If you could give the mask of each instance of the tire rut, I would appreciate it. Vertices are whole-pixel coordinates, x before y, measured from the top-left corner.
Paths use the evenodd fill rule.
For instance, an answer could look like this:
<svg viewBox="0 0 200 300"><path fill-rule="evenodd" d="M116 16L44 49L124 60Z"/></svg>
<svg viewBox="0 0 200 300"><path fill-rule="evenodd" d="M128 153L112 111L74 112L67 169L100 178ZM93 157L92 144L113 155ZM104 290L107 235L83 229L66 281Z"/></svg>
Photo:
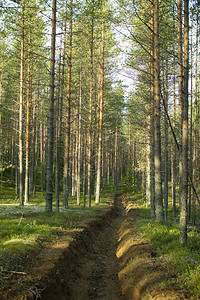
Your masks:
<svg viewBox="0 0 200 300"><path fill-rule="evenodd" d="M123 214L124 210L118 200L117 198L115 201L115 210L113 214L106 219L102 227L91 241L91 245L84 255L83 255L78 263L78 269L74 270L77 273L73 279L73 285L71 285L71 297L67 298L67 299L73 300L122 300L123 298L119 280L118 278L119 268L118 260L116 255L118 244L118 231L124 219L124 215Z"/></svg>
<svg viewBox="0 0 200 300"><path fill-rule="evenodd" d="M92 300L94 299L111 300L115 300L122 299L122 295L119 282L118 277L119 268L116 255L117 247L117 231L119 228L122 218L118 217L102 231L98 237L97 241L94 248L94 252L92 256L93 260L93 269L91 273L88 294L88 299Z"/></svg>

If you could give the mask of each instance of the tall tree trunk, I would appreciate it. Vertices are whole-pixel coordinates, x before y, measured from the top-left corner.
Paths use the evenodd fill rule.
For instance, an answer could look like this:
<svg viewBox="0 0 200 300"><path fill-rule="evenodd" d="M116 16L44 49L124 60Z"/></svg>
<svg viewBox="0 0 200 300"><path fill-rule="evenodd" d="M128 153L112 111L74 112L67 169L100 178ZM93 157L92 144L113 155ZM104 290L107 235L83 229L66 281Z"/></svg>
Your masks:
<svg viewBox="0 0 200 300"><path fill-rule="evenodd" d="M148 112L147 123L147 132L148 130L147 143L146 160L147 161L146 166L146 207L150 207L149 206L151 203L151 133L150 126L151 128L150 119L150 112Z"/></svg>
<svg viewBox="0 0 200 300"><path fill-rule="evenodd" d="M83 159L83 191L84 205L84 209L86 205L86 156L87 158L86 152L87 148L87 144L86 140L87 134L85 134L87 133L83 134L83 155L82 153Z"/></svg>
<svg viewBox="0 0 200 300"><path fill-rule="evenodd" d="M32 125L32 136L31 159L31 172L29 182L29 190L31 194L33 193L34 181L34 177L35 163L35 153L36 135L36 114L37 116L36 107L36 100L35 93L33 93L32 106L33 104L32 114L33 118Z"/></svg>
<svg viewBox="0 0 200 300"><path fill-rule="evenodd" d="M28 54L28 79L27 98L27 104L26 129L26 158L25 177L25 193L24 202L27 204L29 201L29 183L30 163L30 118L31 108L30 110L31 104L31 36L30 27L29 30L29 35Z"/></svg>
<svg viewBox="0 0 200 300"><path fill-rule="evenodd" d="M51 213L52 209L53 187L53 156L54 134L54 91L55 69L55 53L56 31L56 0L53 0L52 7L52 25L51 46L51 52L50 73L50 88L49 109L48 130L48 147L47 168L47 177L46 196L46 211Z"/></svg>
<svg viewBox="0 0 200 300"><path fill-rule="evenodd" d="M114 163L114 184L115 192L116 192L118 181L118 163L119 165L118 156L118 128L117 119L116 122L115 137L115 148Z"/></svg>
<svg viewBox="0 0 200 300"><path fill-rule="evenodd" d="M188 187L188 84L189 62L189 7L188 9L189 4L189 0L184 0L184 84L183 107L183 112L182 143L182 166L183 170L182 179L181 198L180 217L180 240L181 244L187 244L187 209Z"/></svg>
<svg viewBox="0 0 200 300"><path fill-rule="evenodd" d="M3 75L3 62L1 62L0 79L0 140L1 138L0 143L0 149L4 148L3 147L2 139L3 135L2 124L2 95L3 91L2 87ZM0 158L1 163L0 167L1 175L1 188L3 185L3 153L1 149L1 153Z"/></svg>
<svg viewBox="0 0 200 300"><path fill-rule="evenodd" d="M192 48L193 50L192 41L192 33L191 36L191 63L190 61L191 69L190 82L191 86L190 93L191 91L190 98L190 134L189 153L190 153L189 158L189 172L190 178L192 178L193 172L193 88L192 90L193 84L193 57ZM192 188L190 183L189 187L188 198L188 222L190 222L191 216L192 195ZM193 182L194 184L194 181Z"/></svg>
<svg viewBox="0 0 200 300"><path fill-rule="evenodd" d="M59 211L60 201L60 172L61 152L61 147L62 127L63 107L64 87L65 64L66 41L67 21L65 18L64 25L64 31L63 44L63 48L60 53L61 53L61 56L60 61L62 62L60 68L60 73L61 71L60 78L59 97L58 96L59 101L57 107L57 115L58 113L57 120L57 130L56 151L56 211ZM66 4L66 12L67 10L67 2Z"/></svg>
<svg viewBox="0 0 200 300"><path fill-rule="evenodd" d="M40 120L40 157L41 173L41 191L44 191L44 129L45 131L44 127L43 122L44 121Z"/></svg>
<svg viewBox="0 0 200 300"><path fill-rule="evenodd" d="M71 97L71 79L72 59L72 31L73 11L73 0L70 0L70 10L69 31L69 36L68 57L68 63L67 84L67 99L66 104L67 108L66 119L66 130L65 141L64 162L63 183L63 207L68 207L68 200L70 185L70 176L69 172L70 172L69 168L70 164L69 160L70 156L70 117Z"/></svg>
<svg viewBox="0 0 200 300"><path fill-rule="evenodd" d="M164 215L166 221L167 219L168 201L168 126L167 115L165 112L164 116L165 128L165 140L164 159L164 209ZM166 81L165 88L165 104L167 114L168 112L168 56L167 54L166 63L166 74L165 83Z"/></svg>
<svg viewBox="0 0 200 300"><path fill-rule="evenodd" d="M127 172L130 172L131 168L131 127L130 116L129 114L128 125L128 137L129 135L128 144L128 157L127 168Z"/></svg>
<svg viewBox="0 0 200 300"><path fill-rule="evenodd" d="M199 22L198 21L198 13L199 11L198 0L197 1L197 12L196 31L196 41L195 60L195 82L194 101L194 143L193 162L193 181L194 185L196 185L197 179L197 171L198 167L197 162L198 153L197 134L197 126L198 106L198 102L197 100L198 96L197 92L198 86L198 41ZM195 195L193 195L192 208L192 222L194 226L195 224L195 217L196 203L196 199Z"/></svg>
<svg viewBox="0 0 200 300"><path fill-rule="evenodd" d="M35 141L34 146L35 148L34 153L35 157L34 160L35 163L34 164L33 172L34 176L33 181L33 193L34 197L36 197L36 193L37 177L37 173L38 167L37 169L38 164L38 160L39 146L38 139L39 141L38 133L39 129L38 128L38 117L37 117L39 112L36 106L35 126Z"/></svg>
<svg viewBox="0 0 200 300"><path fill-rule="evenodd" d="M175 58L175 21L174 4L173 7L173 19L174 23L173 28L173 41L174 39L173 48L173 129L175 133L176 121L176 81ZM176 143L174 139L173 138L172 153L172 171L171 169L172 177L172 197L173 213L174 219L176 215Z"/></svg>
<svg viewBox="0 0 200 300"><path fill-rule="evenodd" d="M81 201L81 120L82 114L81 116L82 108L82 65L80 68L80 86L79 103L78 121L78 145L77 162L77 205L80 205Z"/></svg>
<svg viewBox="0 0 200 300"><path fill-rule="evenodd" d="M91 34L90 53L90 82L89 101L89 118L88 141L88 199L87 206L90 207L91 205L91 180L92 160L92 118L92 114L93 94L93 48L94 32L94 28L93 11L91 17L92 17L91 24Z"/></svg>
<svg viewBox="0 0 200 300"><path fill-rule="evenodd" d="M150 150L151 164L150 169L151 167L151 180L150 178L151 186L151 217L155 219L155 158L155 114L154 109L155 111L154 94L154 9L152 5L151 14L151 50L150 55L151 53L150 62L150 85L151 83L150 89L151 93L150 97L151 101L151 112L150 110L151 118L151 134L150 139L151 137L151 142L150 146L151 146Z"/></svg>
<svg viewBox="0 0 200 300"><path fill-rule="evenodd" d="M21 50L20 69L20 90L19 109L19 193L20 205L23 206L24 204L24 195L23 191L24 187L23 177L24 173L23 162L23 116L24 92L24 47L25 23L25 15L24 17L25 11L25 0L23 0L22 3L22 13L21 42Z"/></svg>
<svg viewBox="0 0 200 300"><path fill-rule="evenodd" d="M136 187L136 142L133 136L132 145L132 174L133 178L132 179L134 187Z"/></svg>
<svg viewBox="0 0 200 300"><path fill-rule="evenodd" d="M56 110L56 137L55 156L56 160L55 165L56 163L55 170L55 199L56 209L57 213L59 211L60 201L59 195L60 193L60 125L61 127L60 120L60 99L61 81L62 73L61 75L62 56L63 36L63 28L61 24L61 31L59 55L58 77L57 89Z"/></svg>
<svg viewBox="0 0 200 300"><path fill-rule="evenodd" d="M105 29L104 18L103 16L102 25L102 34L101 49L101 53L100 72L100 82L99 101L99 132L98 141L97 160L97 169L96 186L95 203L99 203L100 202L100 198L101 178L101 167L102 147L102 137L103 117L103 100L104 94L103 96L104 84L104 39ZM103 8L103 14L104 12L104 6Z"/></svg>
<svg viewBox="0 0 200 300"><path fill-rule="evenodd" d="M158 0L154 0L154 69L155 73L154 71L155 99L155 204L156 220L159 222L163 221L164 217L163 212L162 191L161 170L161 139L160 116L160 68L159 45L159 2Z"/></svg>
<svg viewBox="0 0 200 300"><path fill-rule="evenodd" d="M181 200L182 178L183 171L182 168L182 131L183 111L183 62L182 55L183 57L182 44L182 0L178 0L177 2L177 6L178 12L177 10L178 20L178 84L179 104L179 204Z"/></svg>

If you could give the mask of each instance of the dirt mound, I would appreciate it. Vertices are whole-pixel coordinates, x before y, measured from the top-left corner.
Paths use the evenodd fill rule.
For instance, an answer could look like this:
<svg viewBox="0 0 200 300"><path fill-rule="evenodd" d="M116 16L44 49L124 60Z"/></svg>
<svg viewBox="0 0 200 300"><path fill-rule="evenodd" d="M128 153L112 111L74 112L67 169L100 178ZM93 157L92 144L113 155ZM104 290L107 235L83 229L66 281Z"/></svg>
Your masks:
<svg viewBox="0 0 200 300"><path fill-rule="evenodd" d="M158 257L156 257L156 251L152 245L137 234L137 228L135 227L135 223L137 216L136 207L132 201L128 197L124 197L123 202L126 212L126 217L118 233L119 235L119 243L117 253L118 260L120 265L119 279L122 288L122 292L128 300L152 299L163 300L176 300L187 299L181 290L177 286L173 284L172 279L176 275L171 273L164 262Z"/></svg>

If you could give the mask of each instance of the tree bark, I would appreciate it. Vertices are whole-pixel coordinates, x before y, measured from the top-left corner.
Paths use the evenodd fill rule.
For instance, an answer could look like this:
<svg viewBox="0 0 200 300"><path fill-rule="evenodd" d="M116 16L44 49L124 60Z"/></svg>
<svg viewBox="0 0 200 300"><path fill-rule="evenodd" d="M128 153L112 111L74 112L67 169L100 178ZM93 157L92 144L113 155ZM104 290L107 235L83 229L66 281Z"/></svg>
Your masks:
<svg viewBox="0 0 200 300"><path fill-rule="evenodd" d="M178 22L178 85L179 105L179 204L181 200L182 178L182 172L183 174L182 165L182 131L183 111L183 62L182 55L183 57L182 44L182 0L178 0L177 2L177 6L178 12L177 10Z"/></svg>
<svg viewBox="0 0 200 300"><path fill-rule="evenodd" d="M150 167L151 171L150 177L151 175L150 183L151 181L151 217L155 219L155 114L154 109L155 111L154 94L155 94L154 89L154 9L152 5L151 14L151 38L150 67L150 95L151 106L150 110L151 118L151 125L150 123L151 128L151 132L150 155L151 163Z"/></svg>
<svg viewBox="0 0 200 300"><path fill-rule="evenodd" d="M89 101L89 118L88 141L88 199L87 206L90 207L91 205L91 179L92 161L91 157L92 155L92 113L93 95L93 52L94 28L93 11L91 17L92 17L91 24L91 34L90 53L90 82Z"/></svg>
<svg viewBox="0 0 200 300"><path fill-rule="evenodd" d="M78 142L77 165L77 205L80 205L81 201L81 122L82 114L81 116L82 110L82 64L80 67L80 86L79 103L78 121Z"/></svg>
<svg viewBox="0 0 200 300"><path fill-rule="evenodd" d="M67 99L66 104L67 108L66 119L66 130L65 141L64 162L63 185L63 207L66 208L68 207L68 201L70 185L70 176L69 172L70 172L69 168L70 164L69 160L70 156L70 118L71 98L71 79L72 59L72 31L73 11L73 0L70 0L70 10L69 31L69 36L68 57L68 62L67 83Z"/></svg>
<svg viewBox="0 0 200 300"><path fill-rule="evenodd" d="M164 116L165 128L165 140L164 159L164 209L164 215L165 221L167 220L168 202L168 126L167 115L165 112ZM166 61L165 88L165 103L166 111L168 114L168 54L166 60Z"/></svg>
<svg viewBox="0 0 200 300"><path fill-rule="evenodd" d="M100 82L99 101L99 132L98 141L97 160L97 171L96 186L95 203L99 203L100 201L101 178L101 168L102 148L102 141L103 113L103 100L104 94L103 96L104 86L104 39L105 29L104 18L103 16L102 25L102 34L101 49L101 53L100 72ZM103 14L104 12L104 7L103 9Z"/></svg>
<svg viewBox="0 0 200 300"><path fill-rule="evenodd" d="M155 205L156 219L158 222L162 222L164 218L163 211L162 192L161 169L161 139L160 116L160 68L159 45L159 2L160 1L156 0L154 2L154 74L155 96Z"/></svg>
<svg viewBox="0 0 200 300"><path fill-rule="evenodd" d="M61 147L62 129L63 109L64 88L65 72L66 51L66 44L67 24L67 20L65 16L64 25L63 48L60 53L61 53L61 63L60 70L61 68L59 94L58 100L59 99L57 107L57 115L58 113L57 120L57 132L56 151L56 211L59 211L60 201L60 174L61 154ZM65 13L67 13L67 0L66 2L66 6ZM61 44L62 46L62 41Z"/></svg>
<svg viewBox="0 0 200 300"><path fill-rule="evenodd" d="M25 26L25 15L24 17L25 11L25 0L23 0L22 3L22 15L21 36L21 49L20 70L20 88L19 109L19 193L20 205L23 206L24 204L24 180L23 175L24 177L23 156L23 114L24 94L24 46Z"/></svg>
<svg viewBox="0 0 200 300"><path fill-rule="evenodd" d="M29 30L29 36L28 55L28 79L27 98L27 104L26 129L26 158L25 177L25 196L24 200L25 204L29 203L29 183L30 163L30 127L31 101L31 36L30 27Z"/></svg>
<svg viewBox="0 0 200 300"><path fill-rule="evenodd" d="M174 139L173 138L172 145L172 171L171 169L172 177L172 196L173 214L174 219L176 215L176 143ZM173 19L174 23L173 30L174 30L173 37L174 42L173 45L173 129L175 133L176 121L176 83L175 57L175 20L174 5L173 7Z"/></svg>
<svg viewBox="0 0 200 300"><path fill-rule="evenodd" d="M198 41L198 32L199 28L198 15L199 10L198 1L197 2L197 12L196 31L196 41L195 60L195 82L194 101L194 141L193 160L193 182L195 186L196 184L197 180L197 176L198 170L197 172L198 167L197 162L198 153L197 134L197 126L198 106L198 102L197 100L198 96L197 92L198 88ZM192 222L194 226L195 224L195 217L196 203L196 199L195 195L193 195L192 208Z"/></svg>
<svg viewBox="0 0 200 300"><path fill-rule="evenodd" d="M183 120L182 125L183 123L182 132L182 166L183 170L182 179L181 197L180 218L180 240L181 244L187 244L187 209L188 187L188 84L189 62L189 7L188 9L189 4L189 0L184 0L184 84L183 107Z"/></svg>
<svg viewBox="0 0 200 300"><path fill-rule="evenodd" d="M52 7L52 25L51 46L51 52L50 73L50 88L49 109L48 130L48 146L47 167L47 176L46 197L46 206L45 208L47 212L51 212L52 210L53 187L53 156L54 134L54 90L55 68L55 53L56 31L56 0L53 0Z"/></svg>

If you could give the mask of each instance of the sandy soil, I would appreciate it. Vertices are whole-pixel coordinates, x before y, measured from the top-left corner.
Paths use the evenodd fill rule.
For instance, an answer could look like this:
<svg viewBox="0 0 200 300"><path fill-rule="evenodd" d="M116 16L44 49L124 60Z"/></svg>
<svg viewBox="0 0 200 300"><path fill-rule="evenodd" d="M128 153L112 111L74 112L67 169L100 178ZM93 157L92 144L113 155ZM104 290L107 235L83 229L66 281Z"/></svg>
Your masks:
<svg viewBox="0 0 200 300"><path fill-rule="evenodd" d="M175 300L182 299L187 299L183 292L173 283L174 275L160 259L156 257L156 253L152 246L138 235L135 226L135 221L137 217L134 205L127 197L116 197L113 206L108 209L97 218L86 223L75 235L69 232L52 243L47 245L36 259L35 266L28 266L26 271L27 275L22 277L18 276L9 281L3 289L2 299L14 299L75 300L129 300L152 299L171 299Z"/></svg>

